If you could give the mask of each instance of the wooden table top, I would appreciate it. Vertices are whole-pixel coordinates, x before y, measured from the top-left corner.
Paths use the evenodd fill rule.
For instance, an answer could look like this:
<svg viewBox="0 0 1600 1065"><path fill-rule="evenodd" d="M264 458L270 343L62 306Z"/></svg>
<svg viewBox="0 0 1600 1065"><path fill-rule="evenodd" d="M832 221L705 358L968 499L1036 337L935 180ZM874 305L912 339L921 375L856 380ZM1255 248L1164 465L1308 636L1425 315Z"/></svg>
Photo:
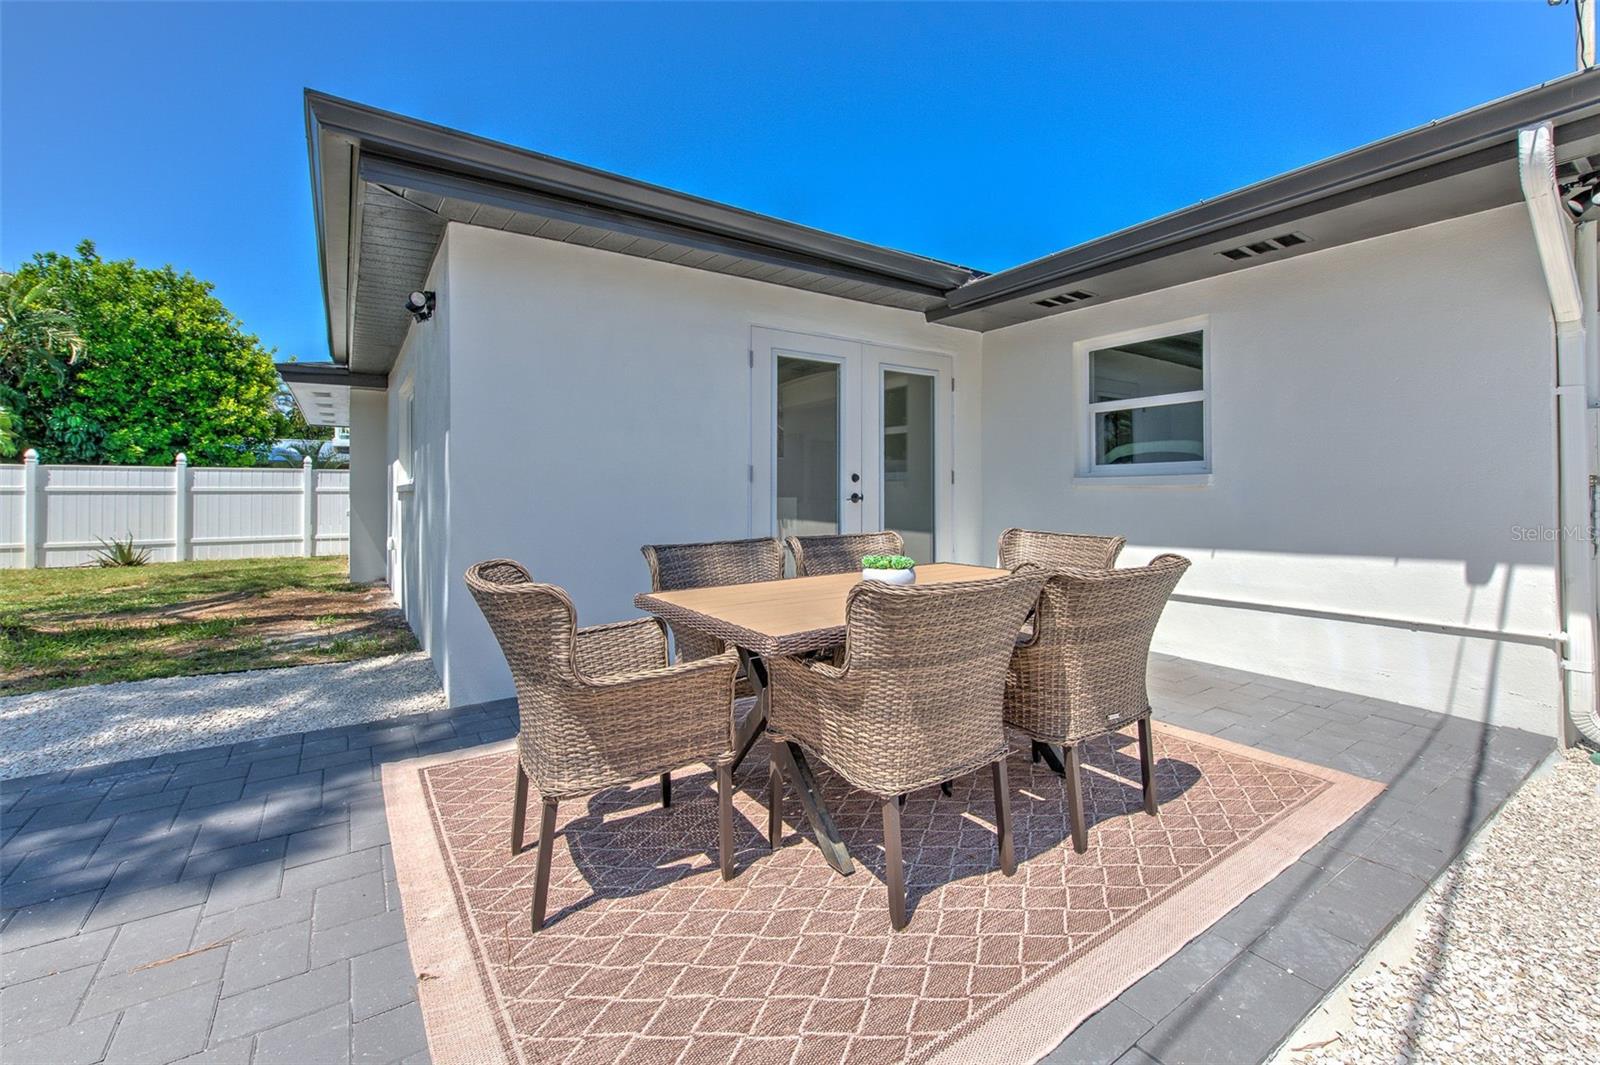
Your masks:
<svg viewBox="0 0 1600 1065"><path fill-rule="evenodd" d="M844 643L846 595L861 579L858 571L845 573L753 583L638 594L634 605L671 623L705 632L736 646L760 654L797 654ZM935 563L916 566L917 585L995 578L1008 574L1008 570L954 563Z"/></svg>

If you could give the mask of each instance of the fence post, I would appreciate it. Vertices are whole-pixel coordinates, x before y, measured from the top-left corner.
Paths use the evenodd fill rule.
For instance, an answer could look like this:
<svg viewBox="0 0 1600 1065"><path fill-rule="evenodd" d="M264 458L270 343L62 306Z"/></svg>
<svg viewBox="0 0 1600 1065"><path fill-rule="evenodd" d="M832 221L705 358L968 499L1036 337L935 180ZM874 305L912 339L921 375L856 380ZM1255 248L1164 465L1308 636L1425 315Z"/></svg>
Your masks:
<svg viewBox="0 0 1600 1065"><path fill-rule="evenodd" d="M175 456L174 474L175 494L174 527L174 561L185 561L191 558L192 514L192 500L190 492L190 481L186 454L180 452Z"/></svg>
<svg viewBox="0 0 1600 1065"><path fill-rule="evenodd" d="M316 476L313 466L313 458L307 454L302 463L303 485L303 511L302 554L306 557L314 556L316 523L316 498L315 494Z"/></svg>
<svg viewBox="0 0 1600 1065"><path fill-rule="evenodd" d="M30 447L24 452L23 545L22 567L35 568L41 564L42 523L44 498L42 487L38 452Z"/></svg>

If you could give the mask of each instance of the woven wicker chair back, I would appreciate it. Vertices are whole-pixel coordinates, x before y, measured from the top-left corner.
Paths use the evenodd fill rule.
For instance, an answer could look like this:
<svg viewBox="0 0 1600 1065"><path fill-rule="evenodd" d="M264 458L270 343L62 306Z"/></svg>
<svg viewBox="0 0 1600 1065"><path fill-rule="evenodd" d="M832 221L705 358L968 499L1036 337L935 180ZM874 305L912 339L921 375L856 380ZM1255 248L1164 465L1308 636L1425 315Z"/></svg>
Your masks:
<svg viewBox="0 0 1600 1065"><path fill-rule="evenodd" d="M995 579L922 586L897 586L865 581L853 588L847 600L847 641L840 682L855 706L828 714L819 723L820 755L858 786L882 795L895 795L988 765L1005 750L1001 706L1007 670L1018 628L1038 598L1046 575L1035 571Z"/></svg>
<svg viewBox="0 0 1600 1065"><path fill-rule="evenodd" d="M1191 562L1179 555L1163 554L1144 567L1062 570L1051 575L1039 600L1031 642L1017 648L1006 690L1006 722L1048 743L1071 743L1118 728L1150 712L1146 682L1150 647L1155 629L1171 594Z"/></svg>
<svg viewBox="0 0 1600 1065"><path fill-rule="evenodd" d="M1122 536L1108 537L1011 528L1001 534L998 545L998 560L1001 568L1014 569L1025 563L1031 562L1051 570L1074 569L1105 569L1113 566L1126 542Z"/></svg>
<svg viewBox="0 0 1600 1065"><path fill-rule="evenodd" d="M641 549L650 567L652 592L777 580L783 577L784 547L777 539L759 538L745 540L665 545L645 545ZM691 661L721 653L724 647L721 641L691 629L674 625L672 630L680 661Z"/></svg>
<svg viewBox="0 0 1600 1065"><path fill-rule="evenodd" d="M862 557L868 555L899 555L904 553L904 540L897 532L888 530L869 533L804 537L789 537L784 541L795 561L796 576L811 576L852 572L860 569Z"/></svg>

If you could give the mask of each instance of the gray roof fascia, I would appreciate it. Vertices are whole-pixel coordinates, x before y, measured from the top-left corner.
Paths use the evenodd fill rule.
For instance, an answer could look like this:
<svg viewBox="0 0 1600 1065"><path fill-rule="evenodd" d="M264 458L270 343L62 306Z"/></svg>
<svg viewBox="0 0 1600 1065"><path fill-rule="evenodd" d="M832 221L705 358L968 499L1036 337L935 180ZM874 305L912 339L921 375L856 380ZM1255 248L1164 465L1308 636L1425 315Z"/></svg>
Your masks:
<svg viewBox="0 0 1600 1065"><path fill-rule="evenodd" d="M1246 231L1276 216L1285 220L1326 207L1337 196L1347 201L1383 193L1386 179L1408 185L1513 158L1516 132L1528 124L1554 119L1558 125L1587 117L1600 109L1600 69L1575 73L1412 130L1404 132L1022 265L974 279L947 295L947 307L928 312L932 321L1041 291L1075 278L1104 273L1223 235L1228 230ZM1437 172L1407 176L1429 167L1442 167Z"/></svg>
<svg viewBox="0 0 1600 1065"><path fill-rule="evenodd" d="M388 381L386 374L352 372L346 367L334 364L286 362L274 364L278 375L287 383L294 383L377 390L386 390Z"/></svg>
<svg viewBox="0 0 1600 1065"><path fill-rule="evenodd" d="M961 266L874 245L700 198L309 90L305 93L309 125L322 132L324 144L329 135L339 135L367 151L430 168L529 189L572 202L585 203L775 249L789 251L859 269L868 274L920 284L941 294L975 277L977 272ZM313 163L313 180L319 167Z"/></svg>
<svg viewBox="0 0 1600 1065"><path fill-rule="evenodd" d="M538 215L774 265L793 268L942 299L947 289L867 271L796 251L788 251L582 202L571 201L537 191L429 169L367 153L362 156L359 173L364 181Z"/></svg>

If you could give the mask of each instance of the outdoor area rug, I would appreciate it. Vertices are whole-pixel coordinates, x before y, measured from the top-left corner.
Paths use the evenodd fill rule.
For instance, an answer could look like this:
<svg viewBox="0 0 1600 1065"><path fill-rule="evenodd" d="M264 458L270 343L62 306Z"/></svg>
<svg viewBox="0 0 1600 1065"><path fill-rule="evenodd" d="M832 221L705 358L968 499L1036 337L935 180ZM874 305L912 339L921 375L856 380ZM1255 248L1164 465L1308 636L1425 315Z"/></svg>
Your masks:
<svg viewBox="0 0 1600 1065"><path fill-rule="evenodd" d="M1382 790L1374 782L1157 723L1158 818L1142 812L1136 743L1121 733L1084 745L1089 850L1072 851L1062 781L1020 747L1009 767L1019 869L1013 878L998 871L989 773L957 781L949 798L934 787L907 797L902 818L911 920L904 932L889 929L878 802L846 787L814 759L828 805L856 863L854 876L835 875L812 844L796 799L787 797L784 846L770 853L763 840L767 760L760 744L739 770L735 803L737 876L722 882L715 863L715 801L709 769L674 777L674 806L662 809L655 780L561 804L546 928L528 930L540 800L529 796L530 847L512 859L509 838L515 757L510 743L388 765L383 780L408 939L431 1053L437 1064L564 1061L763 1062L1036 1061L1082 1021L1284 869Z"/></svg>

